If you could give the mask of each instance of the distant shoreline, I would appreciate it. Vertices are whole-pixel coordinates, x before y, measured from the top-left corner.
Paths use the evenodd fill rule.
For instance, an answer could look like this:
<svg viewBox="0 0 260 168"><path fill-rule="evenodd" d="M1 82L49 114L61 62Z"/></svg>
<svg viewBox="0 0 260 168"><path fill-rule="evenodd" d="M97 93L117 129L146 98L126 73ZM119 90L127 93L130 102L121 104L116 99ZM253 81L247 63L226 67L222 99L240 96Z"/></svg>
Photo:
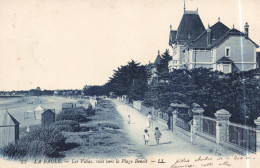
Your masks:
<svg viewBox="0 0 260 168"><path fill-rule="evenodd" d="M1 95L0 98L12 98L23 97L25 96L5 96Z"/></svg>

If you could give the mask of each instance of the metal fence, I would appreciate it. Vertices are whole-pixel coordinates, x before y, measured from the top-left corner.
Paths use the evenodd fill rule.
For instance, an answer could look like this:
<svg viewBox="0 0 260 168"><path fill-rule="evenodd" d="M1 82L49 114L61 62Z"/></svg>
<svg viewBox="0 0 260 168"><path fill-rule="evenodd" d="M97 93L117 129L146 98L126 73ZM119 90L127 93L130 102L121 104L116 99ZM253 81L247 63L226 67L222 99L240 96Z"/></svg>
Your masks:
<svg viewBox="0 0 260 168"><path fill-rule="evenodd" d="M235 145L248 151L255 152L256 152L256 131L254 128L246 126L243 126L238 124L230 123L229 126L229 143L231 143Z"/></svg>
<svg viewBox="0 0 260 168"><path fill-rule="evenodd" d="M190 131L190 127L191 129L189 122L187 122L179 118L177 118L176 121L176 126L177 126L187 131Z"/></svg>
<svg viewBox="0 0 260 168"><path fill-rule="evenodd" d="M162 119L166 121L168 121L168 117L169 117L167 113L163 113Z"/></svg>
<svg viewBox="0 0 260 168"><path fill-rule="evenodd" d="M203 119L203 130L202 128L203 133L205 133L211 136L216 137L216 120L212 118L206 117L201 118Z"/></svg>

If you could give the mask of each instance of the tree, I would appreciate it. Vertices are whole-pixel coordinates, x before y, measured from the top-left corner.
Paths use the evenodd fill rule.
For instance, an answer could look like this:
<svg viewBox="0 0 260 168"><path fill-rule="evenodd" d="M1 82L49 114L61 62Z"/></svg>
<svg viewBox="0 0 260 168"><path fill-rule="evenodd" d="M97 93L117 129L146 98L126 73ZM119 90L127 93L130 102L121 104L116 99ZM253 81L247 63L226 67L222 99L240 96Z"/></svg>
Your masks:
<svg viewBox="0 0 260 168"><path fill-rule="evenodd" d="M107 93L105 87L106 86L100 86L96 85L94 86L84 87L83 90L84 95L91 96L100 96L107 95Z"/></svg>
<svg viewBox="0 0 260 168"><path fill-rule="evenodd" d="M127 63L129 64L120 67L116 70L114 70L114 73L106 85L107 87L108 92L113 92L118 96L127 95L130 101L137 100L141 100L144 98L144 94L147 89L148 71L147 73L146 68L144 65L140 65L140 63L133 60Z"/></svg>
<svg viewBox="0 0 260 168"><path fill-rule="evenodd" d="M169 74L168 63L170 59L171 61L171 55L170 57L169 51L167 48L164 53L161 56L161 60L159 64L157 66L157 72L159 81L162 80L168 80L168 72Z"/></svg>
<svg viewBox="0 0 260 168"><path fill-rule="evenodd" d="M168 62L171 58L171 57L167 48L166 51L161 55L161 59L159 64L156 65L157 72L156 73L158 76L158 82L154 83L151 84L146 94L145 95L145 99L144 104L148 106L152 106L156 108L156 109L160 108L162 111L166 112L170 104L169 90L168 79L169 78L168 73L169 75L168 66Z"/></svg>

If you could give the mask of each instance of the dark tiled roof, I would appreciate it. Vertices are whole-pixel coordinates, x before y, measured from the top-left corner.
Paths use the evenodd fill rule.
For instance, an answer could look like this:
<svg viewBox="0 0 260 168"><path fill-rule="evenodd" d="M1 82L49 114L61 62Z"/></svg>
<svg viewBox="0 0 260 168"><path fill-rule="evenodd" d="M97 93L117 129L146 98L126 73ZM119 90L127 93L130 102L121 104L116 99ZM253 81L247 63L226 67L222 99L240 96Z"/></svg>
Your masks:
<svg viewBox="0 0 260 168"><path fill-rule="evenodd" d="M178 28L176 37L176 41L187 41L188 39L188 35L190 35L190 40L194 40L196 38L205 31L204 25L203 24L198 14L195 14L185 13L183 16Z"/></svg>
<svg viewBox="0 0 260 168"><path fill-rule="evenodd" d="M158 55L155 60L154 65L156 65L160 64L161 60L161 56L159 55Z"/></svg>
<svg viewBox="0 0 260 168"><path fill-rule="evenodd" d="M222 23L220 22L218 22L215 24L211 27L210 26L211 32L212 44L213 44L226 33L230 30L229 28ZM204 31L199 37L189 44L189 48L210 48L210 46L208 46L207 41L207 31Z"/></svg>
<svg viewBox="0 0 260 168"><path fill-rule="evenodd" d="M232 63L233 61L227 57L225 56L222 57L218 60L215 62L220 63Z"/></svg>
<svg viewBox="0 0 260 168"><path fill-rule="evenodd" d="M225 39L231 35L236 36L245 36L245 34L236 29L235 30L234 28L230 30L221 37L222 38L217 39L217 41L213 43L212 42L211 48L219 44L225 40ZM256 47L257 49L259 46L257 44L248 37L246 37L247 39L253 43Z"/></svg>
<svg viewBox="0 0 260 168"><path fill-rule="evenodd" d="M207 31L205 31L196 39L190 43L189 44L187 47L188 48L208 49L210 49L215 46L220 44L228 37L232 35L233 36L245 36L245 34L236 29L230 29L222 23L220 22L217 23L211 27L210 26L211 32L211 45L208 45L207 42ZM245 37L249 40L258 48L259 46L248 37Z"/></svg>
<svg viewBox="0 0 260 168"><path fill-rule="evenodd" d="M153 64L152 63L148 63L150 64L146 65L147 70L150 70L152 68Z"/></svg>
<svg viewBox="0 0 260 168"><path fill-rule="evenodd" d="M218 39L223 36L226 32L230 30L228 27L221 22L218 22L215 24L211 27L210 26L211 30L211 36L214 40L214 38L217 39Z"/></svg>

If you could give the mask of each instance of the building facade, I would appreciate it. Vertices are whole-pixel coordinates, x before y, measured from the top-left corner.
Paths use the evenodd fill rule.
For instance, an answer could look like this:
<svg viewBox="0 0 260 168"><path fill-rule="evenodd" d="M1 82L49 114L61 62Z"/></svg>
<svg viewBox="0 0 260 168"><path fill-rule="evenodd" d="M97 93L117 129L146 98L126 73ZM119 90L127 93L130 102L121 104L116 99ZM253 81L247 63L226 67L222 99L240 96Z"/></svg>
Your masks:
<svg viewBox="0 0 260 168"><path fill-rule="evenodd" d="M169 45L173 48L173 53L172 60L169 61L168 66L170 73L175 69L184 69L182 68L190 69L202 67L210 68L227 73L238 71L245 71L257 68L256 50L259 46L253 41L249 37L249 26L247 22L244 27L244 32L241 32L233 27L234 28L230 29L225 25L219 19L217 23L212 26L208 25L208 27L206 30L199 16L198 11L185 11L184 9L184 14L177 30L170 30L170 34Z"/></svg>

